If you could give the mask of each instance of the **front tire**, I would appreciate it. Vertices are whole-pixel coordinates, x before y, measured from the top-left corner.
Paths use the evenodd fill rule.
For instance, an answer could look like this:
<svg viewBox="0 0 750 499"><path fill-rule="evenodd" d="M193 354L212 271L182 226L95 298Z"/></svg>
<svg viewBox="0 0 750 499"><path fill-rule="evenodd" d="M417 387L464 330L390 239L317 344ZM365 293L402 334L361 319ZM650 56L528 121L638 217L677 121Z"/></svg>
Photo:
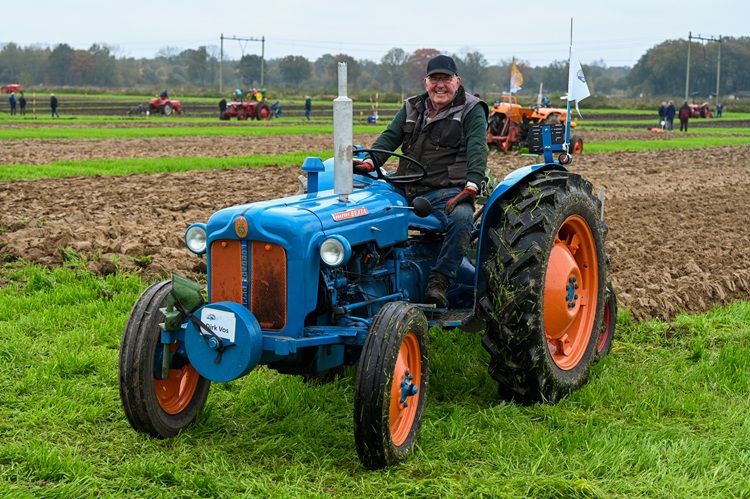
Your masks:
<svg viewBox="0 0 750 499"><path fill-rule="evenodd" d="M571 136L570 150L571 154L578 155L583 152L584 144L583 139L579 136Z"/></svg>
<svg viewBox="0 0 750 499"><path fill-rule="evenodd" d="M599 216L601 203L592 193L591 184L577 175L562 171L536 172L515 187L512 195L501 201L498 210L506 215L488 232L493 248L483 269L487 276L487 296L479 301L488 325L482 343L491 356L488 372L497 382L500 397L524 403L544 401L555 402L587 382L592 363L595 359L605 302L606 270L605 239L607 228Z"/></svg>
<svg viewBox="0 0 750 499"><path fill-rule="evenodd" d="M413 305L403 302L389 302L377 313L370 328L358 363L354 405L354 434L359 458L367 469L378 469L403 461L411 452L418 436L424 410L428 383L428 360L429 352L427 320L423 312Z"/></svg>
<svg viewBox="0 0 750 499"><path fill-rule="evenodd" d="M121 344L118 374L121 400L128 420L135 430L159 438L172 438L181 430L192 424L207 399L211 381L199 375L184 355L184 350L178 342L171 345L172 363L167 380L156 376L161 368L162 349L160 324L166 320L159 309L166 306L168 296L172 289L172 281L162 281L147 288L136 302L127 320Z"/></svg>

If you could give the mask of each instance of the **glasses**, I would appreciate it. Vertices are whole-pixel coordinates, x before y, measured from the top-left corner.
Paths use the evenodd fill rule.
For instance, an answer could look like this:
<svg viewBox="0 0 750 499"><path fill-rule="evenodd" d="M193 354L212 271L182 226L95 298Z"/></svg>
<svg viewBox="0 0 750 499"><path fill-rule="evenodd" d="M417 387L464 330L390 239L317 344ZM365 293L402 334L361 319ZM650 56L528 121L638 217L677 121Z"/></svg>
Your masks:
<svg viewBox="0 0 750 499"><path fill-rule="evenodd" d="M440 76L436 76L432 75L434 76L428 76L427 78L430 83L434 85L439 83L443 83L446 84L452 82L455 76L451 75Z"/></svg>

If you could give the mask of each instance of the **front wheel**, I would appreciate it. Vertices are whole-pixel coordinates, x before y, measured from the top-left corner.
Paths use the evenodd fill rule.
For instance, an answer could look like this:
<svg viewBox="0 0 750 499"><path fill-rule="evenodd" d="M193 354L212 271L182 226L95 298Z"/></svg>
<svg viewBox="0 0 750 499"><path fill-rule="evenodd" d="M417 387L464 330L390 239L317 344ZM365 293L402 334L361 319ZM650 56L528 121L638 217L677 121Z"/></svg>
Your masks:
<svg viewBox="0 0 750 499"><path fill-rule="evenodd" d="M366 468L377 469L403 461L411 452L418 436L424 410L428 383L428 360L429 352L427 320L423 312L413 305L403 302L389 302L377 313L370 328L358 363L354 405L354 434L359 458Z"/></svg>
<svg viewBox="0 0 750 499"><path fill-rule="evenodd" d="M179 342L174 342L170 347L171 364L167 379L161 379L163 349L160 324L166 320L160 309L166 307L169 294L172 290L172 281L164 281L152 285L146 289L136 302L127 320L121 344L118 374L121 400L128 420L135 430L159 438L172 438L181 430L192 424L201 408L205 405L211 382L200 375L186 357L184 346Z"/></svg>
<svg viewBox="0 0 750 499"><path fill-rule="evenodd" d="M578 155L582 153L584 144L583 139L579 136L571 136L570 149L571 154Z"/></svg>
<svg viewBox="0 0 750 499"><path fill-rule="evenodd" d="M492 246L489 257L483 267L487 280L487 295L480 302L488 326L482 343L491 356L489 372L498 383L500 396L523 403L557 400L585 384L596 355L605 302L606 270L605 239L607 228L599 216L601 203L592 193L592 185L577 175L562 171L536 172L518 184L513 192L496 209L505 216L488 233Z"/></svg>

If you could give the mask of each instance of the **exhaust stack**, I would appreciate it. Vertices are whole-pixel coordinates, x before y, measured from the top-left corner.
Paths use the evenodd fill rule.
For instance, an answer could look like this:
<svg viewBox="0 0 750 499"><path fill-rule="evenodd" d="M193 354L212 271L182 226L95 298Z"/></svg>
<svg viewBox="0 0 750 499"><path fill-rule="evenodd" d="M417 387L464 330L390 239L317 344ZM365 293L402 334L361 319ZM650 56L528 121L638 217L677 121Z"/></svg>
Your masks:
<svg viewBox="0 0 750 499"><path fill-rule="evenodd" d="M352 169L353 153L353 139L352 132L353 110L352 100L347 97L347 63L338 62L338 91L339 95L333 102L334 134L334 193L339 194L339 201L347 203L349 194L353 193L353 173Z"/></svg>

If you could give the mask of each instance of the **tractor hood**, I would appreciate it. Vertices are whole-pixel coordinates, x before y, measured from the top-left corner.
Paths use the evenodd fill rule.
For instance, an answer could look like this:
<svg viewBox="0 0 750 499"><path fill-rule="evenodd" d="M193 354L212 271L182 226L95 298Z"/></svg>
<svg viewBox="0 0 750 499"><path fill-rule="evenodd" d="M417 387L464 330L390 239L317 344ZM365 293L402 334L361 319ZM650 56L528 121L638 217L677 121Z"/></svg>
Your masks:
<svg viewBox="0 0 750 499"><path fill-rule="evenodd" d="M237 239L275 243L285 248L290 258L301 258L309 244L336 233L346 238L352 246L365 242L373 241L382 247L406 240L408 236L408 222L410 211L404 198L385 182L374 182L361 189L355 189L346 202L341 202L332 189L314 193L226 208L215 213L209 220L207 226L208 247L214 240Z"/></svg>

